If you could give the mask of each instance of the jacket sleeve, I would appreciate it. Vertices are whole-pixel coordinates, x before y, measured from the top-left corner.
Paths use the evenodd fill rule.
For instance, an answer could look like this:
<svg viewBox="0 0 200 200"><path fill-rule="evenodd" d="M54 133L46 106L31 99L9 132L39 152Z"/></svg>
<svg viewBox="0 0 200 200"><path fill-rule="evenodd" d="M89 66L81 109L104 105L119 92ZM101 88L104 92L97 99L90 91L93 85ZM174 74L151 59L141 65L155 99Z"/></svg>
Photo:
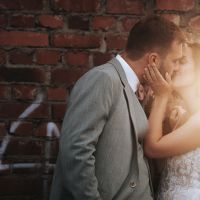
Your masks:
<svg viewBox="0 0 200 200"><path fill-rule="evenodd" d="M93 69L81 78L74 87L70 97L66 114L63 123L60 144L60 156L64 187L66 187L74 197L74 200L100 200L101 198L98 189L98 181L95 175L95 157L94 155L98 139L101 134L109 114L112 105L113 85L110 76L101 70Z"/></svg>

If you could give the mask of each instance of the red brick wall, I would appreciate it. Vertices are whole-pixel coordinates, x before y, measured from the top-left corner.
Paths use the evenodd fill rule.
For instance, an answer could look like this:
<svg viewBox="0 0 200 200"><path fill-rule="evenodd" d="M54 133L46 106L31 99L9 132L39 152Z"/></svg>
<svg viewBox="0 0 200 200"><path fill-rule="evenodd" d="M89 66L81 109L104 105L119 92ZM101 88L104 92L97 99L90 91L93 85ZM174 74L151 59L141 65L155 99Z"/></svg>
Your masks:
<svg viewBox="0 0 200 200"><path fill-rule="evenodd" d="M59 130L66 108L66 103L71 87L81 75L94 66L104 63L124 48L128 32L132 26L142 17L150 13L158 13L173 21L189 32L194 34L194 40L199 41L198 36L200 29L200 2L196 0L73 0L0 0L0 139L1 143L0 150L0 200L25 200L30 199L47 200L53 171L53 165L57 157L59 132L52 132L52 125Z"/></svg>

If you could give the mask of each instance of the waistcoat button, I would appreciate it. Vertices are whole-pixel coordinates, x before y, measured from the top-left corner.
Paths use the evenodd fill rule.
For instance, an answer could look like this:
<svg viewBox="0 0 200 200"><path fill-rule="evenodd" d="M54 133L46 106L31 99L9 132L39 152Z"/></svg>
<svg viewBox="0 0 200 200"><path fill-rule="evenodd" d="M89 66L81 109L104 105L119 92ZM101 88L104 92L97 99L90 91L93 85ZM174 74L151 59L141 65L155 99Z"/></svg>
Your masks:
<svg viewBox="0 0 200 200"><path fill-rule="evenodd" d="M135 188L136 187L136 183L132 181L131 183L130 181L130 186L131 188Z"/></svg>

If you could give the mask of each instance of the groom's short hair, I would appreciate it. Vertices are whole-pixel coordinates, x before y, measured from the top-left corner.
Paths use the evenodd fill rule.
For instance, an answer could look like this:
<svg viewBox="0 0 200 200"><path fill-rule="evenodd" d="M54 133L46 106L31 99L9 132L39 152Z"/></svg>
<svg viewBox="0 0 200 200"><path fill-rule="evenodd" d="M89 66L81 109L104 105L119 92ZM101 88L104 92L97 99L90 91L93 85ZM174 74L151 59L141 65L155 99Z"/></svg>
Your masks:
<svg viewBox="0 0 200 200"><path fill-rule="evenodd" d="M173 41L176 40L180 41L180 43L185 41L185 38L183 33L179 27L177 25L170 21L162 17L156 15L152 15L144 18L139 21L134 25L129 34L127 43L126 48L126 50L128 54L131 59L136 60L140 58L146 53L150 51L155 50L164 55L165 54L170 50Z"/></svg>

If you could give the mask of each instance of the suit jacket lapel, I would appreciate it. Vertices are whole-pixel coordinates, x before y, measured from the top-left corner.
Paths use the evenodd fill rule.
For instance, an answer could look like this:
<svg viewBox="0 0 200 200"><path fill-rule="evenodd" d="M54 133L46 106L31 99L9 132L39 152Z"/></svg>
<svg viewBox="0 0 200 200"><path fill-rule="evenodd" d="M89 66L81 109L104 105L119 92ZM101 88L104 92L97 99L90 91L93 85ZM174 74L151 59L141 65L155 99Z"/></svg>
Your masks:
<svg viewBox="0 0 200 200"><path fill-rule="evenodd" d="M111 63L115 68L121 80L122 84L124 87L124 93L127 103L131 120L133 129L135 134L133 134L133 142L135 142L134 154L133 155L130 169L129 174L130 177L131 175L136 182L138 181L138 174L139 172L138 165L135 165L135 163L138 163L138 155L137 150L138 152L137 139L138 141L136 125L136 120L135 118L136 114L134 110L133 93L130 87L126 78L125 72L123 70L119 62L114 58L108 63ZM128 176L120 190L122 190L125 188L129 181ZM120 194L120 192L115 195L119 197L118 194ZM135 95L135 100L137 100L136 97Z"/></svg>
<svg viewBox="0 0 200 200"><path fill-rule="evenodd" d="M129 174L133 177L133 180L138 181L138 173L139 173L138 164L136 169L137 171L137 173L134 173L134 164L135 166L134 161L138 163L138 159L137 152L138 151L137 146L138 136L137 132L138 132L136 117L139 111L140 111L140 107L139 108L137 112L136 110L136 106L140 106L141 106L136 96L133 92L128 82L124 71L121 65L116 58L113 58L109 63L113 65L118 73L119 76L122 84L124 87L124 93L127 103L131 120L134 130L135 134L133 134L135 141L135 153L132 159L132 166L131 166ZM118 192L113 199L114 200L116 196L117 199L121 199L120 193L122 195L124 195L119 192L123 190L123 189L125 190L128 183L128 176L120 190ZM151 178L150 176L150 180L151 182ZM127 197L128 199L128 194ZM147 165L148 167L148 164ZM133 175L134 174L134 177ZM124 196L123 197L124 199Z"/></svg>
<svg viewBox="0 0 200 200"><path fill-rule="evenodd" d="M131 89L128 82L124 71L120 63L115 58L110 61L110 62L115 68L118 73L122 83L124 87L124 92L127 102L129 111L131 118L132 123L134 128L135 134L136 132L135 136L136 142L138 139L136 125L136 117L135 119L136 114L134 108L138 103L137 101L138 101L136 96Z"/></svg>

